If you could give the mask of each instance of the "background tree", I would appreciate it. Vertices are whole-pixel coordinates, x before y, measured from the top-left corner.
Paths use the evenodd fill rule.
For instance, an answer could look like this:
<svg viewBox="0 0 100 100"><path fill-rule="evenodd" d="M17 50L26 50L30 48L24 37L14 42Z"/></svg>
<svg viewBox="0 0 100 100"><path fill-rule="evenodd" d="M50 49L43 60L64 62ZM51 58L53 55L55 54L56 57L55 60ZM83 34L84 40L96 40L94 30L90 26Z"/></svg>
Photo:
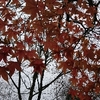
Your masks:
<svg viewBox="0 0 100 100"><path fill-rule="evenodd" d="M69 79L70 77L68 79L68 75L63 75L65 76L62 76L53 83L54 90L53 94L54 92L54 98L51 100L66 100L66 98L67 98L69 94L68 95L68 91L70 87ZM69 100L68 98L67 100Z"/></svg>
<svg viewBox="0 0 100 100"><path fill-rule="evenodd" d="M9 77L12 82L17 90L19 100L22 100L22 92L21 90L22 84L29 89L29 93L28 100L32 100L34 93L38 94L37 100L40 100L42 92L45 89L57 79L64 74L70 73L71 77L70 79L71 85L70 89L69 94L71 94L73 99L78 97L82 100L89 100L93 99L94 94L99 95L100 93L100 55L100 21L99 23L100 18L99 9L100 1L84 0L23 0L1 0L0 3L1 7L0 8L0 31L1 29L0 36L0 60L4 62L4 66L0 66L0 74L4 80L9 81ZM49 83L43 86L43 80L45 72L48 67L49 63L55 61L56 66L60 69L64 72L59 74ZM27 87L26 82L23 81L23 74L26 68L22 65L28 60L28 67L32 67L32 74L31 83L31 87ZM15 72L17 69L18 79L16 83L12 77ZM37 88L37 91L34 90Z"/></svg>

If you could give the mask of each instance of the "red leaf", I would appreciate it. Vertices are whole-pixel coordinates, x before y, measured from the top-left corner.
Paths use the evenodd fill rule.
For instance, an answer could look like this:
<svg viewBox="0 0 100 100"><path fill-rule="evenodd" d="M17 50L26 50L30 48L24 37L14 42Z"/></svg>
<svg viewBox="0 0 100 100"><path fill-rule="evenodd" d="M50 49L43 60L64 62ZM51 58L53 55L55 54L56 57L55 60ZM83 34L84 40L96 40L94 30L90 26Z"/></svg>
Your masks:
<svg viewBox="0 0 100 100"><path fill-rule="evenodd" d="M0 67L0 74L4 80L8 81L8 75L6 71L6 68L4 67Z"/></svg>
<svg viewBox="0 0 100 100"><path fill-rule="evenodd" d="M29 59L30 60L34 58L38 58L38 56L35 50L30 50L32 51L26 51L25 56L26 54L26 59Z"/></svg>
<svg viewBox="0 0 100 100"><path fill-rule="evenodd" d="M25 8L22 10L24 12L28 14L30 14L32 19L35 18L38 12L37 6L35 0L25 0L26 4Z"/></svg>
<svg viewBox="0 0 100 100"><path fill-rule="evenodd" d="M67 62L60 62L60 64L58 68L60 68L58 69L62 68L63 72L66 73L66 70L72 68L73 64L74 63L70 60L65 61Z"/></svg>
<svg viewBox="0 0 100 100"><path fill-rule="evenodd" d="M13 29L8 29L8 31L2 34L8 36L8 38L10 41L13 37L16 41L17 40L17 36L18 32L11 30Z"/></svg>
<svg viewBox="0 0 100 100"><path fill-rule="evenodd" d="M33 39L33 36L27 37L29 36L25 36L25 42L27 42L29 46L33 45L33 43L34 43L32 39Z"/></svg>
<svg viewBox="0 0 100 100"><path fill-rule="evenodd" d="M46 42L44 42L44 48L45 50L50 49L55 52L59 51L59 47L56 41L54 41L56 40L52 38L48 38Z"/></svg>
<svg viewBox="0 0 100 100"><path fill-rule="evenodd" d="M70 80L73 86L77 86L78 82L78 79L74 77L75 78L71 78Z"/></svg>
<svg viewBox="0 0 100 100"><path fill-rule="evenodd" d="M43 65L43 60L41 59L35 59L31 62L30 66L33 66L34 68L34 72L36 72L42 74L43 70L46 68L44 64Z"/></svg>
<svg viewBox="0 0 100 100"><path fill-rule="evenodd" d="M5 22L0 19L0 30L4 29L5 25Z"/></svg>
<svg viewBox="0 0 100 100"><path fill-rule="evenodd" d="M1 46L0 53L0 60L2 60L3 59L6 63L7 59L7 56L12 53L11 48L9 47Z"/></svg>
<svg viewBox="0 0 100 100"><path fill-rule="evenodd" d="M12 0L12 2L10 3L15 4L19 4L19 0Z"/></svg>
<svg viewBox="0 0 100 100"><path fill-rule="evenodd" d="M18 69L16 70L21 71L20 63L16 62L9 62L9 66L8 64L7 69L9 71L11 76L14 74L15 69Z"/></svg>
<svg viewBox="0 0 100 100"><path fill-rule="evenodd" d="M25 55L26 51L24 50L16 50L16 53L12 55L14 56L12 57L16 57L19 61L21 61L26 58Z"/></svg>
<svg viewBox="0 0 100 100"><path fill-rule="evenodd" d="M0 60L2 60L3 59L6 63L7 59L8 54L6 53L0 53Z"/></svg>
<svg viewBox="0 0 100 100"><path fill-rule="evenodd" d="M88 50L86 50L85 49L84 54L86 57L91 59L94 60L95 54L94 55L94 50L92 49Z"/></svg>
<svg viewBox="0 0 100 100"><path fill-rule="evenodd" d="M17 42L17 46L15 48L18 50L24 50L25 49L25 45L24 47L23 42Z"/></svg>
<svg viewBox="0 0 100 100"><path fill-rule="evenodd" d="M72 95L72 98L76 97L78 93L78 91L77 90L74 90L71 87L69 91L69 94L71 94ZM72 100L73 100L73 99Z"/></svg>
<svg viewBox="0 0 100 100"><path fill-rule="evenodd" d="M95 87L94 91L97 95L100 94L100 84L97 84Z"/></svg>

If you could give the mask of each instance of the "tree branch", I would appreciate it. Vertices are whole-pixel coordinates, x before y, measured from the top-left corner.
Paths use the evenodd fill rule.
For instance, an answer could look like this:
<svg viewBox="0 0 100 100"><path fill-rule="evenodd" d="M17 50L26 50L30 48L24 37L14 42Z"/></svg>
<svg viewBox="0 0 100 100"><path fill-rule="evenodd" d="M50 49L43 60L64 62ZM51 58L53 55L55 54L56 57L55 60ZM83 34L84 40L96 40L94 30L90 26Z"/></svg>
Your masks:
<svg viewBox="0 0 100 100"><path fill-rule="evenodd" d="M10 4L11 0L9 0L6 5L7 8L9 4Z"/></svg>
<svg viewBox="0 0 100 100"><path fill-rule="evenodd" d="M19 100L22 100L21 93L20 88L21 90L21 72L19 70L19 75L18 88L18 94Z"/></svg>
<svg viewBox="0 0 100 100"><path fill-rule="evenodd" d="M58 76L49 83L42 87L42 91L46 89L47 88L60 77L64 74L61 72ZM33 96L37 95L39 92L38 92L33 95ZM70 72L69 70L66 74L70 73Z"/></svg>
<svg viewBox="0 0 100 100"><path fill-rule="evenodd" d="M10 75L8 74L12 82L18 91L18 87Z"/></svg>
<svg viewBox="0 0 100 100"><path fill-rule="evenodd" d="M40 100L41 98L42 91L43 81L44 74L44 70L43 70L40 83L39 89L39 93L38 98L37 100Z"/></svg>
<svg viewBox="0 0 100 100"><path fill-rule="evenodd" d="M33 76L33 82L31 87L29 96L28 100L32 100L33 94L34 89L36 80L38 75L39 74L35 72Z"/></svg>

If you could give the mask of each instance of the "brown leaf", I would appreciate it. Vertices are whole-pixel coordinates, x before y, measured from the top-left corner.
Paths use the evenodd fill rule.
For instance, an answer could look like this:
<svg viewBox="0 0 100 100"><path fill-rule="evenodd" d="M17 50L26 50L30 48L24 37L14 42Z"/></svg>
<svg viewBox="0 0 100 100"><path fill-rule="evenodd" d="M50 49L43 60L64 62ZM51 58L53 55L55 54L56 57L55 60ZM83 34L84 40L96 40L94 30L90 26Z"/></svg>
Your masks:
<svg viewBox="0 0 100 100"><path fill-rule="evenodd" d="M6 67L7 69L10 73L8 73L12 76L14 73L16 68L18 71L21 71L20 63L16 62L9 62L9 65Z"/></svg>
<svg viewBox="0 0 100 100"><path fill-rule="evenodd" d="M8 75L6 71L6 68L4 67L0 67L0 74L5 81L8 81Z"/></svg>
<svg viewBox="0 0 100 100"><path fill-rule="evenodd" d="M24 12L31 15L32 20L33 19L37 16L38 10L35 0L25 0L26 4L25 8L22 10Z"/></svg>

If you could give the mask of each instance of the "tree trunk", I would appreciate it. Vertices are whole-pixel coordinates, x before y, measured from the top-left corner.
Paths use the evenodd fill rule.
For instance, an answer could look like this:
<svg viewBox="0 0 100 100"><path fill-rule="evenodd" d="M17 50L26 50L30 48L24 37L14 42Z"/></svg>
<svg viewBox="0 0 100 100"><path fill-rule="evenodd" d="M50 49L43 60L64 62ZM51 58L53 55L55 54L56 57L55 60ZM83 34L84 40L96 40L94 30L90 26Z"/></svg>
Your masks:
<svg viewBox="0 0 100 100"><path fill-rule="evenodd" d="M33 76L33 82L31 87L29 96L28 100L32 100L33 94L34 89L36 80L38 75L39 74L35 72Z"/></svg>

